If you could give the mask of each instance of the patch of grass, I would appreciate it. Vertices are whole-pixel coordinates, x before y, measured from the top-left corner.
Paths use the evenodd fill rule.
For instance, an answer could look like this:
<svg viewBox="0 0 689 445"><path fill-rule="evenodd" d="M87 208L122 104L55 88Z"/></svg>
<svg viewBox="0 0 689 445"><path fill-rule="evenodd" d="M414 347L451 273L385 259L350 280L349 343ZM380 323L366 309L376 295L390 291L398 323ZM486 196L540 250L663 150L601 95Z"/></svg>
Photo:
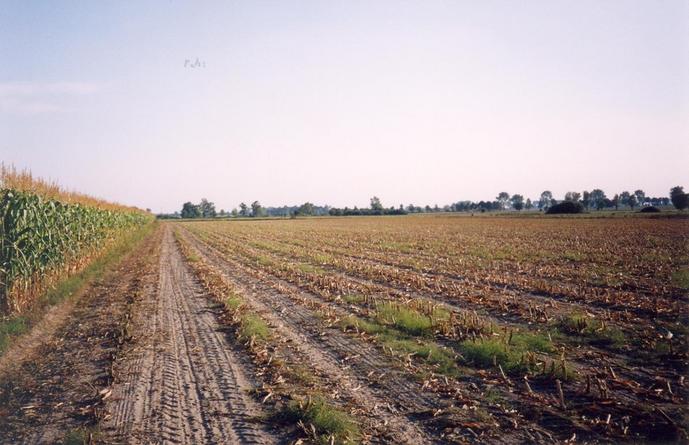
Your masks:
<svg viewBox="0 0 689 445"><path fill-rule="evenodd" d="M258 315L249 313L242 316L240 330L240 336L247 338L253 338L259 341L265 341L269 339L270 335L270 328Z"/></svg>
<svg viewBox="0 0 689 445"><path fill-rule="evenodd" d="M260 255L256 257L256 261L261 265L264 266L271 266L274 264L273 260L268 257L264 255Z"/></svg>
<svg viewBox="0 0 689 445"><path fill-rule="evenodd" d="M351 304L359 304L363 302L365 298L364 295L358 294L348 294L350 295L346 295L342 296L343 301L344 301Z"/></svg>
<svg viewBox="0 0 689 445"><path fill-rule="evenodd" d="M689 289L689 268L685 268L677 271L673 273L672 278L672 283L678 287L685 289Z"/></svg>
<svg viewBox="0 0 689 445"><path fill-rule="evenodd" d="M627 339L624 333L618 328L606 325L600 321L581 313L572 313L562 318L559 323L558 330L563 333L570 336L576 336L587 340L589 343L602 346L620 347L626 343Z"/></svg>
<svg viewBox="0 0 689 445"><path fill-rule="evenodd" d="M514 348L521 352L531 351L548 353L553 352L554 348L552 342L545 333L531 333L519 332L513 334L509 344Z"/></svg>
<svg viewBox="0 0 689 445"><path fill-rule="evenodd" d="M9 345L11 338L18 336L26 332L29 328L26 317L18 316L0 321L0 353L2 353Z"/></svg>
<svg viewBox="0 0 689 445"><path fill-rule="evenodd" d="M443 348L437 344L427 340L416 338L410 338L406 333L396 329L382 325L374 321L369 321L353 316L352 316L340 322L341 326L346 327L353 328L371 335L375 335L378 341L386 348L391 348L395 353L412 354L421 359L426 363L435 367L438 372L444 375L455 377L461 374L457 365L455 355L450 350Z"/></svg>
<svg viewBox="0 0 689 445"><path fill-rule="evenodd" d="M313 257L314 261L315 261L320 264L330 264L334 261L332 256L331 255L323 254L317 253L319 254L314 254Z"/></svg>
<svg viewBox="0 0 689 445"><path fill-rule="evenodd" d="M566 361L556 360L545 360L540 369L540 375L536 376L541 379L550 380L557 379L569 382L578 380L578 375L572 367Z"/></svg>
<svg viewBox="0 0 689 445"><path fill-rule="evenodd" d="M412 253L418 250L415 246L407 242L397 242L390 241L386 242L380 243L380 247L385 250L390 250L395 252L408 253Z"/></svg>
<svg viewBox="0 0 689 445"><path fill-rule="evenodd" d="M319 275L325 273L324 269L321 268L307 263L300 263L297 267L301 272L308 273L317 274Z"/></svg>
<svg viewBox="0 0 689 445"><path fill-rule="evenodd" d="M387 331L385 327L373 322L370 322L355 316L350 316L340 322L340 325L344 328L353 328L358 331L365 332L371 335L375 335L383 333Z"/></svg>
<svg viewBox="0 0 689 445"><path fill-rule="evenodd" d="M402 352L406 354L413 354L421 359L426 363L435 367L437 372L443 375L454 377L460 376L461 372L457 366L457 362L454 353L450 350L441 347L434 343L418 340L383 337L384 344L392 349L396 352Z"/></svg>
<svg viewBox="0 0 689 445"><path fill-rule="evenodd" d="M313 425L319 438L322 443L329 443L331 437L334 437L336 443L354 443L358 441L360 437L360 433L358 425L350 415L331 405L324 399L320 397L315 397L311 399L303 401L295 400L289 403L282 414L289 419L296 422L300 420L306 425Z"/></svg>
<svg viewBox="0 0 689 445"><path fill-rule="evenodd" d="M574 262L579 262L583 260L583 255L577 252L570 251L566 251L560 256L564 259Z"/></svg>
<svg viewBox="0 0 689 445"><path fill-rule="evenodd" d="M99 437L99 431L94 428L85 427L85 428L72 429L66 432L61 443L64 445L86 445L92 443L92 439Z"/></svg>
<svg viewBox="0 0 689 445"><path fill-rule="evenodd" d="M188 252L186 256L187 261L191 263L195 263L200 261L200 257L196 254L192 252Z"/></svg>
<svg viewBox="0 0 689 445"><path fill-rule="evenodd" d="M525 352L553 352L553 344L544 333L515 332L509 336L492 337L481 339L463 341L459 346L462 355L467 363L482 368L490 368L499 364L506 373L521 373L527 371L529 367L523 359Z"/></svg>
<svg viewBox="0 0 689 445"><path fill-rule="evenodd" d="M224 302L225 306L229 309L233 311L237 310L243 303L243 301L238 295L234 294L229 294L231 295L228 295Z"/></svg>
<svg viewBox="0 0 689 445"><path fill-rule="evenodd" d="M431 319L427 316L417 311L398 304L388 303L382 303L377 306L377 320L383 324L391 324L396 328L410 335L417 336L424 336L432 334L432 326Z"/></svg>
<svg viewBox="0 0 689 445"><path fill-rule="evenodd" d="M577 313L573 313L563 317L560 321L560 329L566 333L582 335L586 329L590 328L591 320L584 314Z"/></svg>
<svg viewBox="0 0 689 445"><path fill-rule="evenodd" d="M505 372L512 373L522 372L526 370L526 366L521 361L521 354L509 348L503 340L498 338L489 338L491 339L467 340L463 341L460 345L460 351L466 362L471 365L482 368L490 368L496 365L500 365Z"/></svg>

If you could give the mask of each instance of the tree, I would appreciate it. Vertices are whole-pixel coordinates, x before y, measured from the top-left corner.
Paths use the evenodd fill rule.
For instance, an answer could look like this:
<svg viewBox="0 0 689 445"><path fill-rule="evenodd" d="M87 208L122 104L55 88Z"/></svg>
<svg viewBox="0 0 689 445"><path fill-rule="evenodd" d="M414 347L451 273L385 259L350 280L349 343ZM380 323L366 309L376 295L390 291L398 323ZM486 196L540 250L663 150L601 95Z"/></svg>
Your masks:
<svg viewBox="0 0 689 445"><path fill-rule="evenodd" d="M522 195L516 194L511 197L511 202L514 209L520 211L524 208L524 198Z"/></svg>
<svg viewBox="0 0 689 445"><path fill-rule="evenodd" d="M310 216L315 214L315 208L313 204L309 202L307 202L303 204L297 209L297 214L302 215L306 215Z"/></svg>
<svg viewBox="0 0 689 445"><path fill-rule="evenodd" d="M241 202L239 206L240 208L240 210L239 215L245 217L249 216L248 207L245 203Z"/></svg>
<svg viewBox="0 0 689 445"><path fill-rule="evenodd" d="M525 204L525 208L528 210L531 210L533 208L533 204L529 197L527 199Z"/></svg>
<svg viewBox="0 0 689 445"><path fill-rule="evenodd" d="M592 205L598 210L602 210L605 206L606 194L600 189L593 189L590 194L590 200Z"/></svg>
<svg viewBox="0 0 689 445"><path fill-rule="evenodd" d="M628 202L628 204L632 210L633 210L637 203L637 199L635 194L631 194L629 197Z"/></svg>
<svg viewBox="0 0 689 445"><path fill-rule="evenodd" d="M546 212L548 214L560 214L581 213L585 210L582 204L578 202L568 201L564 201L561 203L550 206Z"/></svg>
<svg viewBox="0 0 689 445"><path fill-rule="evenodd" d="M251 215L253 217L260 217L264 215L264 210L260 203L258 201L254 201L251 205L252 212Z"/></svg>
<svg viewBox="0 0 689 445"><path fill-rule="evenodd" d="M578 202L580 201L581 195L579 192L567 192L565 196L565 201Z"/></svg>
<svg viewBox="0 0 689 445"><path fill-rule="evenodd" d="M507 204L510 200L510 196L509 193L505 192L500 192L496 199L500 204L500 209L505 210L507 206Z"/></svg>
<svg viewBox="0 0 689 445"><path fill-rule="evenodd" d="M587 211L590 206L591 202L590 196L590 192L588 191L583 191L582 199L582 203Z"/></svg>
<svg viewBox="0 0 689 445"><path fill-rule="evenodd" d="M212 218L216 216L216 212L214 203L213 202L209 202L207 199L203 198L199 206L201 214L202 217L207 218Z"/></svg>
<svg viewBox="0 0 689 445"><path fill-rule="evenodd" d="M645 193L643 190L639 189L634 192L634 195L639 206L640 206L644 203L645 199Z"/></svg>
<svg viewBox="0 0 689 445"><path fill-rule="evenodd" d="M675 208L679 210L683 210L689 208L689 194L685 193L682 186L676 186L671 189L670 194L670 199Z"/></svg>
<svg viewBox="0 0 689 445"><path fill-rule="evenodd" d="M237 217L239 214L238 210L236 209L238 208L233 208L231 212L230 213L232 217Z"/></svg>
<svg viewBox="0 0 689 445"><path fill-rule="evenodd" d="M377 214L378 215L383 214L383 210L384 210L383 206L379 198L375 196L371 198L370 203L370 207L372 211L373 214Z"/></svg>
<svg viewBox="0 0 689 445"><path fill-rule="evenodd" d="M624 192L620 193L620 204L625 205L629 205L629 201L631 196L629 192L627 191L622 191Z"/></svg>
<svg viewBox="0 0 689 445"><path fill-rule="evenodd" d="M538 204L539 209L541 209L546 208L550 206L552 202L552 192L546 190L541 193L540 198Z"/></svg>
<svg viewBox="0 0 689 445"><path fill-rule="evenodd" d="M201 212L199 206L194 204L190 202L185 202L183 206L181 213L181 218L197 218L201 216Z"/></svg>
<svg viewBox="0 0 689 445"><path fill-rule="evenodd" d="M612 200L611 201L616 210L618 210L620 201L620 197L619 194L615 194Z"/></svg>

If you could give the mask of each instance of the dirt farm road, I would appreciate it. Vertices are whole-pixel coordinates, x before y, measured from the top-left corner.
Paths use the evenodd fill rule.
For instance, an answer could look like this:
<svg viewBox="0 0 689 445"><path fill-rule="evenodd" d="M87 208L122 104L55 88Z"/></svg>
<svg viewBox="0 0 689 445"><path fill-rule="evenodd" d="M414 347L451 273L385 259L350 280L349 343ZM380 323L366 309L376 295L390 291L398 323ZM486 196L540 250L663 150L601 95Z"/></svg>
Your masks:
<svg viewBox="0 0 689 445"><path fill-rule="evenodd" d="M261 411L249 394L254 385L248 380L251 370L247 361L240 358L227 343L210 303L184 263L169 229L163 237L157 293L149 293L134 310L133 330L141 336L124 354L124 358L115 368L116 379L110 403L106 405L111 417L103 423L104 432L114 431L113 438L129 443L139 441L144 444L153 437L163 442L186 444L201 443L273 443L272 436L263 431L255 420Z"/></svg>
<svg viewBox="0 0 689 445"><path fill-rule="evenodd" d="M38 326L41 336L30 335L14 346L0 362L0 443L176 443L268 443L285 442L277 432L268 432L260 420L263 413L259 404L250 394L255 385L251 360L238 354L218 320L218 307L206 296L182 258L169 227L161 227L151 238L125 259L117 270L94 285L69 308L53 311Z"/></svg>

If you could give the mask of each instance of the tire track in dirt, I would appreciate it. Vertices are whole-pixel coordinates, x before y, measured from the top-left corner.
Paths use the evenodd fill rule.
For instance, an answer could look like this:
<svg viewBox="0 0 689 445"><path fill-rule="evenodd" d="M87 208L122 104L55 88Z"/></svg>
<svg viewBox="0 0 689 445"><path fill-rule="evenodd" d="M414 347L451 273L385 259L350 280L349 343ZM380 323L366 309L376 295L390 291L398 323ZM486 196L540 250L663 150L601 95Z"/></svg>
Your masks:
<svg viewBox="0 0 689 445"><path fill-rule="evenodd" d="M277 441L257 419L262 413L259 405L248 394L255 387L249 376L253 374L248 359L235 351L225 339L211 303L193 277L174 242L170 228L166 226L162 244L157 288L136 303L133 335L136 339L115 368L116 381L107 410L112 414L103 424L103 430L111 441L123 443L149 443L152 438L160 442L180 444L211 443L273 443Z"/></svg>
<svg viewBox="0 0 689 445"><path fill-rule="evenodd" d="M315 367L319 368L334 382L345 382L345 389L357 389L351 395L367 412L389 424L393 431L401 431L406 443L418 443L432 441L441 441L439 433L425 421L445 406L437 394L424 393L420 383L412 381L397 364L384 357L374 345L359 341L335 329L325 329L323 322L311 309L291 300L290 293L313 303L326 306L341 316L346 316L345 310L324 303L321 299L281 279L247 267L233 258L229 258L214 247L204 243L187 230L182 230L181 235L199 254L213 264L238 288L253 307L258 312L284 336L298 345ZM500 438L492 438L491 443L503 442ZM372 381L358 376L372 376ZM467 433L466 440L474 438ZM381 411L379 407L385 407L387 411ZM417 426L424 428L424 434Z"/></svg>

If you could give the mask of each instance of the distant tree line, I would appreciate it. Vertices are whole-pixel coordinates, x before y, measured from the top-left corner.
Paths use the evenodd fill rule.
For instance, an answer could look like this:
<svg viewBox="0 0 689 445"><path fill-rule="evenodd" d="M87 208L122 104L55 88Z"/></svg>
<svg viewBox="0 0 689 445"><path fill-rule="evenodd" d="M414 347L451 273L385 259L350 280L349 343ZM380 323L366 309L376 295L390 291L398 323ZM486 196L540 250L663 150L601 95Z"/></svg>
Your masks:
<svg viewBox="0 0 689 445"><path fill-rule="evenodd" d="M319 206L309 202L297 206L263 207L257 200L249 205L243 202L230 211L221 210L217 212L214 203L204 198L197 204L190 202L184 203L180 212L158 215L159 218L271 217L326 216L404 215L414 213L507 211L537 210L546 211L556 205L563 203L573 203L574 207L567 205L568 209L579 208L583 211L628 208L632 210L641 207L666 207L672 205L679 210L689 209L689 196L680 185L671 189L668 197L648 197L641 188L633 192L625 191L615 194L610 199L602 189L578 192L567 192L562 200L555 199L551 191L546 190L541 193L538 199L532 201L520 194L499 193L494 200L477 202L465 200L442 206L434 205L417 206L413 204L385 207L377 196L372 197L368 208L349 207L337 208L326 206Z"/></svg>
<svg viewBox="0 0 689 445"><path fill-rule="evenodd" d="M677 209L682 210L688 207L689 195L683 192L683 187L678 186L671 189L670 197L649 197L640 189L633 192L625 191L608 198L603 190L599 189L581 192L567 192L562 200L555 199L551 191L543 191L537 200L526 199L520 193L511 195L507 192L500 192L493 201L475 201L464 200L440 207L436 204L432 207L428 205L422 207L411 204L404 206L385 208L377 197L372 197L370 208L330 208L330 215L336 216L359 215L371 215L445 212L470 212L503 211L512 210L516 211L537 209L544 211L561 202L571 202L581 206L584 211L593 210L614 209L619 210L621 206L633 209L644 206L668 206L672 203Z"/></svg>

